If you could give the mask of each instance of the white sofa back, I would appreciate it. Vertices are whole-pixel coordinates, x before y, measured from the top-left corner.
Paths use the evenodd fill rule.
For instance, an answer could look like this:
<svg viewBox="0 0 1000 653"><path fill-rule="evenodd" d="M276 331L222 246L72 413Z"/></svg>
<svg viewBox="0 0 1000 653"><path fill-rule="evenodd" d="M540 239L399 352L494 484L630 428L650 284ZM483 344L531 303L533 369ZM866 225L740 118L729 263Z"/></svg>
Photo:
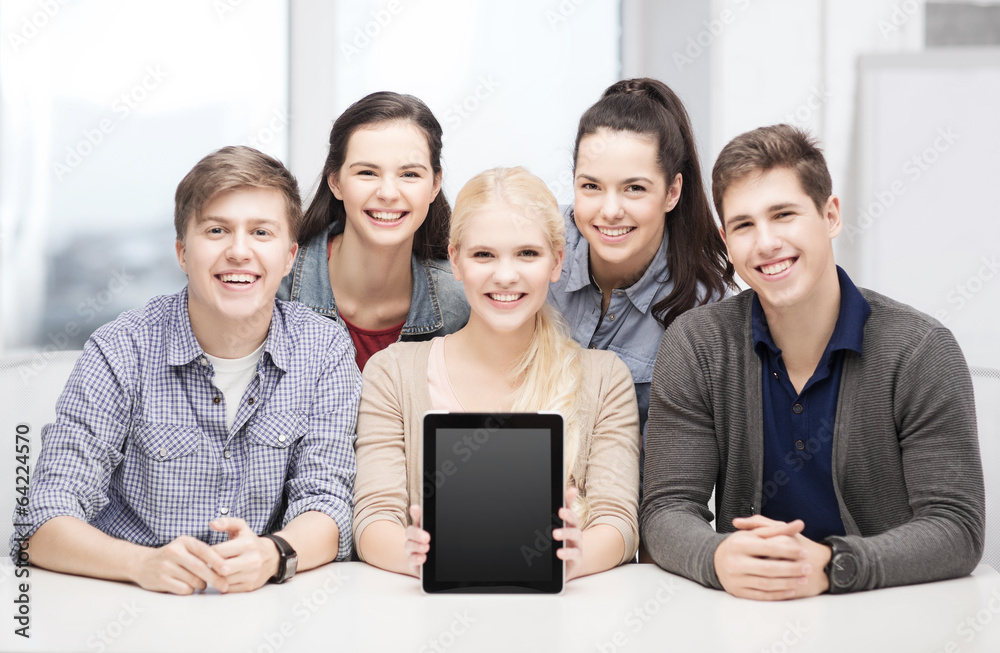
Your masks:
<svg viewBox="0 0 1000 653"><path fill-rule="evenodd" d="M5 556L8 551L7 545L13 529L13 514L18 496L17 487L24 484L24 471L15 457L15 445L24 443L16 438L19 433L26 435L30 447L29 462L32 470L41 446L41 430L44 425L54 421L56 403L81 351L80 350L45 352L0 358L0 440L6 444L2 447L3 457L0 464L0 548Z"/></svg>

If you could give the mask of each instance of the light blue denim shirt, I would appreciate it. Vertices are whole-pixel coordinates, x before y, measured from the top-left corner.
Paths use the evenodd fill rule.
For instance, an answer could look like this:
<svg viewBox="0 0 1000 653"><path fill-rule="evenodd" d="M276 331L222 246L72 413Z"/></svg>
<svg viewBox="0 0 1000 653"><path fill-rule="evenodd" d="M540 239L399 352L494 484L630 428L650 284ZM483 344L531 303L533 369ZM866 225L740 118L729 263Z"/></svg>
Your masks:
<svg viewBox="0 0 1000 653"><path fill-rule="evenodd" d="M668 280L667 244L669 240L665 232L658 252L641 278L628 288L614 289L606 315L601 319L602 293L592 280L589 265L589 246L571 216L571 207L566 207L564 212L567 242L560 280L550 285L548 298L551 304L560 311L569 325L572 338L584 347L608 350L617 354L631 372L638 402L641 433L645 433L645 425L648 413L653 367L664 329L652 312L652 307L671 292L674 284Z"/></svg>
<svg viewBox="0 0 1000 653"><path fill-rule="evenodd" d="M404 341L426 340L455 332L467 323L470 311L461 283L455 279L448 262L440 260L422 260L413 255L411 263L413 290L410 306L400 337ZM329 236L343 231L343 224L331 226L300 247L293 269L282 281L277 294L278 298L303 303L317 313L331 318L346 329L337 309L329 278L327 247Z"/></svg>

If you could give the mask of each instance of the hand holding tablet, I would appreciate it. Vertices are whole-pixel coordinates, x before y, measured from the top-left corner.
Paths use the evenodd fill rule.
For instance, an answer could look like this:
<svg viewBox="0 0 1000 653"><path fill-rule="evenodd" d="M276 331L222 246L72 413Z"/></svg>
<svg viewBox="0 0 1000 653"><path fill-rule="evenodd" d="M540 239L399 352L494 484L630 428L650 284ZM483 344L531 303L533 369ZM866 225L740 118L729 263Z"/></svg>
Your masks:
<svg viewBox="0 0 1000 653"><path fill-rule="evenodd" d="M566 563L566 581L572 580L578 576L583 559L583 539L582 532L579 527L579 518L570 506L574 505L578 492L577 488L571 487L565 491L565 502L558 514L564 523L563 527L554 529L553 536L555 540L563 542L563 546L555 551L557 556Z"/></svg>
<svg viewBox="0 0 1000 653"><path fill-rule="evenodd" d="M429 549L430 536L428 532L421 527L422 510L420 506L409 506L409 511L412 522L406 529L406 540L405 544L408 562L413 576L419 576L422 565L426 562Z"/></svg>

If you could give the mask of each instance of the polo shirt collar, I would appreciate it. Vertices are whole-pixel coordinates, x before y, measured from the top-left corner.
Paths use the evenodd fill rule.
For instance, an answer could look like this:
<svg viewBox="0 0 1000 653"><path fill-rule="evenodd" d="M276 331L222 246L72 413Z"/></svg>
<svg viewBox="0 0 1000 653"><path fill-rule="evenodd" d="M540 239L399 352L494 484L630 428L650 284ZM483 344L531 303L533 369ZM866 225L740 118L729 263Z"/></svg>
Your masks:
<svg viewBox="0 0 1000 653"><path fill-rule="evenodd" d="M847 274L840 266L836 266L841 293L839 311L835 328L825 350L830 353L840 350L851 350L861 355L864 336L864 327L871 310L870 306ZM758 296L754 293L751 312L751 320L754 349L763 344L775 354L781 353L771 336L764 312Z"/></svg>

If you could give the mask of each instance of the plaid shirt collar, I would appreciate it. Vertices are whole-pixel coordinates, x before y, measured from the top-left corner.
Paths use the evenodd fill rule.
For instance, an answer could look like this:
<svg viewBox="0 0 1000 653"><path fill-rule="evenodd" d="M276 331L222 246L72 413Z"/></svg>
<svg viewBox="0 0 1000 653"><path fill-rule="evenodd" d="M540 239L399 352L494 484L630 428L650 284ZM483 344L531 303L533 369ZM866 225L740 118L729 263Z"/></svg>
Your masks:
<svg viewBox="0 0 1000 653"><path fill-rule="evenodd" d="M191 326L188 305L189 289L185 288L180 294L180 301L174 302L167 319L169 324L166 332L167 364L178 367L185 366L201 358L205 353L194 334ZM273 310L267 338L265 342L264 353L268 354L274 365L283 372L287 372L290 355L290 342L281 311ZM275 299L276 304L282 300Z"/></svg>

